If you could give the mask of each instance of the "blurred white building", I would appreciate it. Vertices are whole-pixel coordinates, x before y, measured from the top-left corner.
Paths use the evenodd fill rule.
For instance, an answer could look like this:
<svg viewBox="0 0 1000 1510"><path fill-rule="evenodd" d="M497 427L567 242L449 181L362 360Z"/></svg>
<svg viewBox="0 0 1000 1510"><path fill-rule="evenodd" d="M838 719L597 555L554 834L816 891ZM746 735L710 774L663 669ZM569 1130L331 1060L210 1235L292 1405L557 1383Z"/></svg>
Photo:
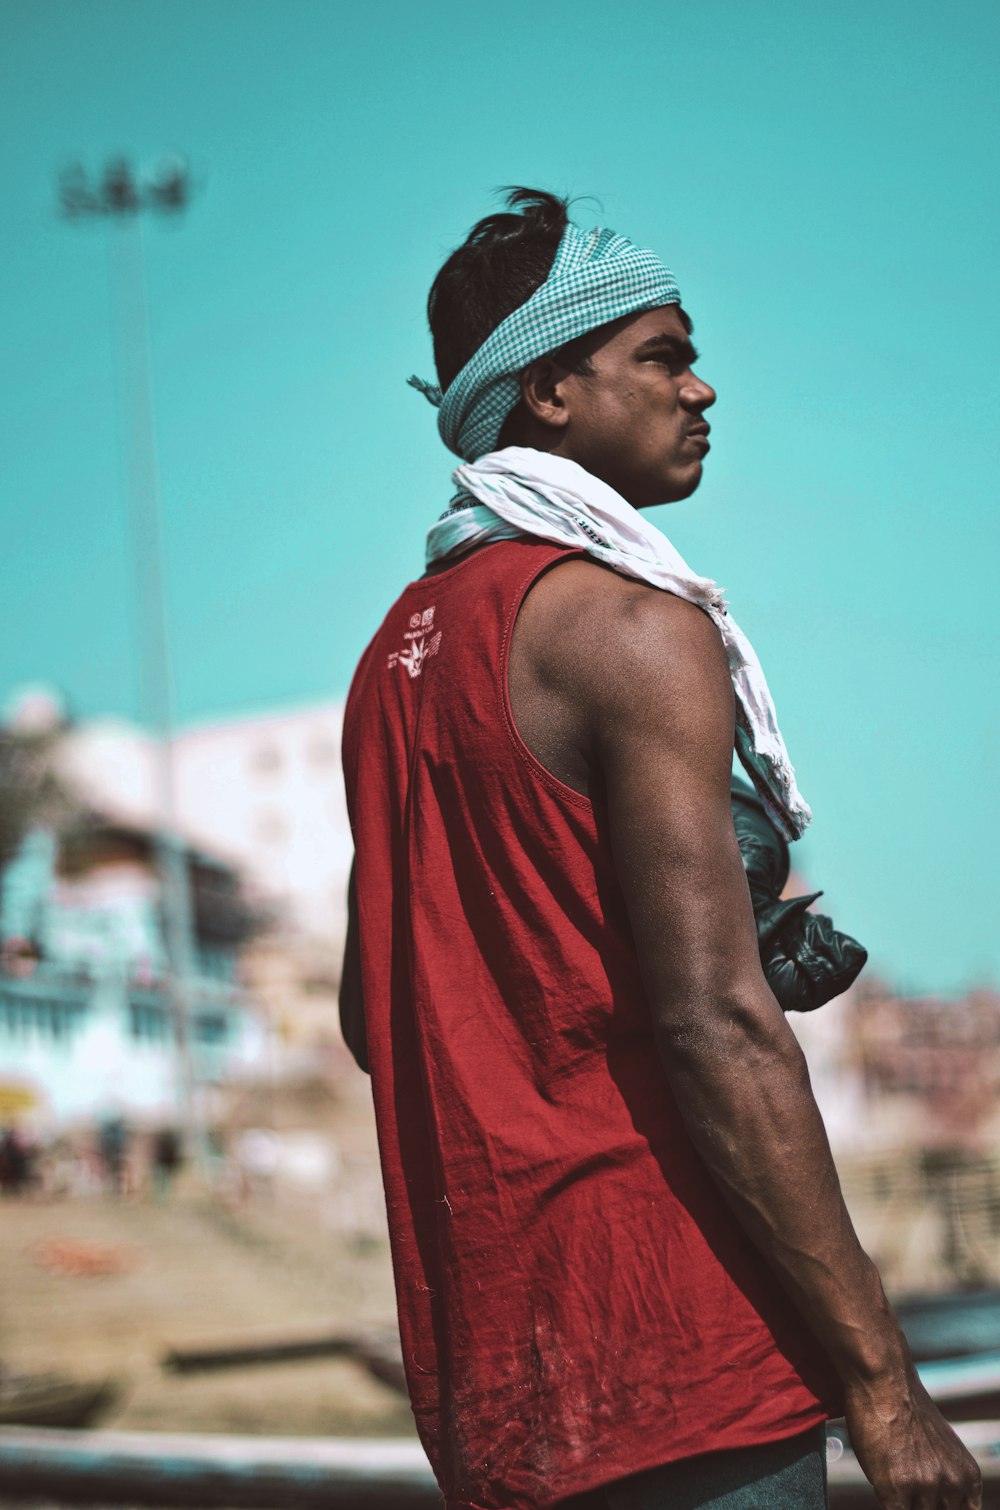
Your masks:
<svg viewBox="0 0 1000 1510"><path fill-rule="evenodd" d="M153 835L141 828L93 819L86 830L60 840L42 828L30 831L0 877L0 936L3 942L3 967L0 971L0 1118L27 1114L40 1130L124 1115L135 1125L178 1124L184 1100L174 1032L174 1006L167 988L161 885ZM217 1087L258 1072L266 1051L267 1025L238 977L238 952L256 921L241 894L236 873L206 854L188 851L185 858L192 898L192 960L187 985L192 1069L199 1099L206 1106Z"/></svg>
<svg viewBox="0 0 1000 1510"><path fill-rule="evenodd" d="M340 952L346 923L346 891L352 851L340 763L342 703L327 702L292 711L211 721L179 732L173 741L175 798L180 830L187 841L224 857L239 870L250 895L273 908L285 929ZM154 743L148 734L121 719L99 719L80 724L66 733L64 774L89 803L122 822L154 825L161 810Z"/></svg>
<svg viewBox="0 0 1000 1510"><path fill-rule="evenodd" d="M832 1149L838 1155L852 1155L872 1148L873 1132L864 1083L854 1047L854 999L858 988L856 984L845 994L808 1013L788 1013L788 1021L800 1043L807 1060L812 1088L823 1118ZM885 1136L885 1129L879 1128L879 1136Z"/></svg>
<svg viewBox="0 0 1000 1510"><path fill-rule="evenodd" d="M300 1062L337 1068L341 1060L336 998L346 921L346 893L352 850L340 764L342 705L333 701L291 711L216 720L179 731L172 746L173 806L180 835L210 884L194 897L198 993L202 1006L194 1029L201 1079L214 1084L259 1064L267 1036L269 1073L292 1072ZM158 875L135 847L151 840L165 817L164 765L153 737L120 717L68 723L58 698L44 689L30 689L6 709L6 722L23 732L56 732L58 768L65 785L125 852L104 854L73 878L57 860L51 836L32 834L17 866L2 877L0 928L4 937L29 937L42 962L29 980L0 973L0 1116L18 1106L46 1108L58 1121L93 1113L118 1091L131 1116L166 1114L177 1098L170 1031L158 988L163 971ZM233 908L217 891L233 887L264 927L214 942L213 929Z"/></svg>

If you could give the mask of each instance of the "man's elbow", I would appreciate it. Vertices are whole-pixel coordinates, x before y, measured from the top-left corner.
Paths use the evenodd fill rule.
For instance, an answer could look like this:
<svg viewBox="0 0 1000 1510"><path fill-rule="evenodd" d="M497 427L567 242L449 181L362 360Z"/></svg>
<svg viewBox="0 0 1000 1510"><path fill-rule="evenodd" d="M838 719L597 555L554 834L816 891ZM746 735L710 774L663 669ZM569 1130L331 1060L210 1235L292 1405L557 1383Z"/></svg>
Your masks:
<svg viewBox="0 0 1000 1510"><path fill-rule="evenodd" d="M653 1009L653 1024L657 1047L669 1073L702 1077L720 1074L756 1075L770 1068L808 1079L804 1055L781 1010L762 978L759 986L746 990L701 984L673 994L670 1003Z"/></svg>

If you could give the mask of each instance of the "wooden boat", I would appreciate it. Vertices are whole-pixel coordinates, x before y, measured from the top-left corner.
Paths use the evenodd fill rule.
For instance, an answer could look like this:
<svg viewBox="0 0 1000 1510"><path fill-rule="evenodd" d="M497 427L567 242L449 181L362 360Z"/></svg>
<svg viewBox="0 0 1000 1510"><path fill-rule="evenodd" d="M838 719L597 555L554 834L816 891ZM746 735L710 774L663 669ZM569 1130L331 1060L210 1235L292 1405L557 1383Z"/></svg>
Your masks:
<svg viewBox="0 0 1000 1510"><path fill-rule="evenodd" d="M94 1380L78 1379L56 1373L28 1374L0 1373L0 1425L63 1428L81 1428L91 1426L119 1400L123 1391L120 1381L107 1377Z"/></svg>
<svg viewBox="0 0 1000 1510"><path fill-rule="evenodd" d="M936 1294L921 1294L895 1298L893 1304L915 1360L919 1363L987 1353L1000 1353L1000 1288L983 1288L977 1290L953 1291Z"/></svg>
<svg viewBox="0 0 1000 1510"><path fill-rule="evenodd" d="M419 1443L412 1439L261 1438L99 1431L93 1434L0 1427L0 1499L41 1498L61 1504L86 1500L111 1505L189 1507L196 1510L239 1505L245 1510L283 1505L306 1510L440 1510L441 1496ZM851 1450L835 1438L828 1446L831 1510L874 1510L875 1498ZM981 1464L984 1480L984 1510L1000 1510L1000 1422L961 1425L958 1430Z"/></svg>

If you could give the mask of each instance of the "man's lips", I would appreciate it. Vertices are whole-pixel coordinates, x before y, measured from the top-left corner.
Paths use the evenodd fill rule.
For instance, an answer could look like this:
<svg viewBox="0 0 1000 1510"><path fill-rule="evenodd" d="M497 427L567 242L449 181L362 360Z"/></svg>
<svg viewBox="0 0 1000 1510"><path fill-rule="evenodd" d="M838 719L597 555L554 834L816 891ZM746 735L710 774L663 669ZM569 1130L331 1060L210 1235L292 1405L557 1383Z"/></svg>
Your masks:
<svg viewBox="0 0 1000 1510"><path fill-rule="evenodd" d="M710 444L708 438L710 431L710 426L706 423L695 425L689 430L687 438L697 443L707 452L710 448Z"/></svg>

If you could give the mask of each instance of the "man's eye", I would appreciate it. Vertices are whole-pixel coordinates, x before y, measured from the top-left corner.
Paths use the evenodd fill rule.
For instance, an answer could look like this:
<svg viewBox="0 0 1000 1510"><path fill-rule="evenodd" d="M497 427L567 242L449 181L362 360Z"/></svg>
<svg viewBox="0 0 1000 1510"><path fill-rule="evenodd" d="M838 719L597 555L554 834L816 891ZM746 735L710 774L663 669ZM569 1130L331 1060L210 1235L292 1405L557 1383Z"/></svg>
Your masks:
<svg viewBox="0 0 1000 1510"><path fill-rule="evenodd" d="M679 376L693 367L698 359L698 354L694 353L690 355L678 356L663 355L654 357L653 360L664 366L675 376Z"/></svg>
<svg viewBox="0 0 1000 1510"><path fill-rule="evenodd" d="M657 354L652 354L651 360L665 366L675 375L679 375L692 368L700 359L700 352L692 348L683 352L668 352Z"/></svg>

